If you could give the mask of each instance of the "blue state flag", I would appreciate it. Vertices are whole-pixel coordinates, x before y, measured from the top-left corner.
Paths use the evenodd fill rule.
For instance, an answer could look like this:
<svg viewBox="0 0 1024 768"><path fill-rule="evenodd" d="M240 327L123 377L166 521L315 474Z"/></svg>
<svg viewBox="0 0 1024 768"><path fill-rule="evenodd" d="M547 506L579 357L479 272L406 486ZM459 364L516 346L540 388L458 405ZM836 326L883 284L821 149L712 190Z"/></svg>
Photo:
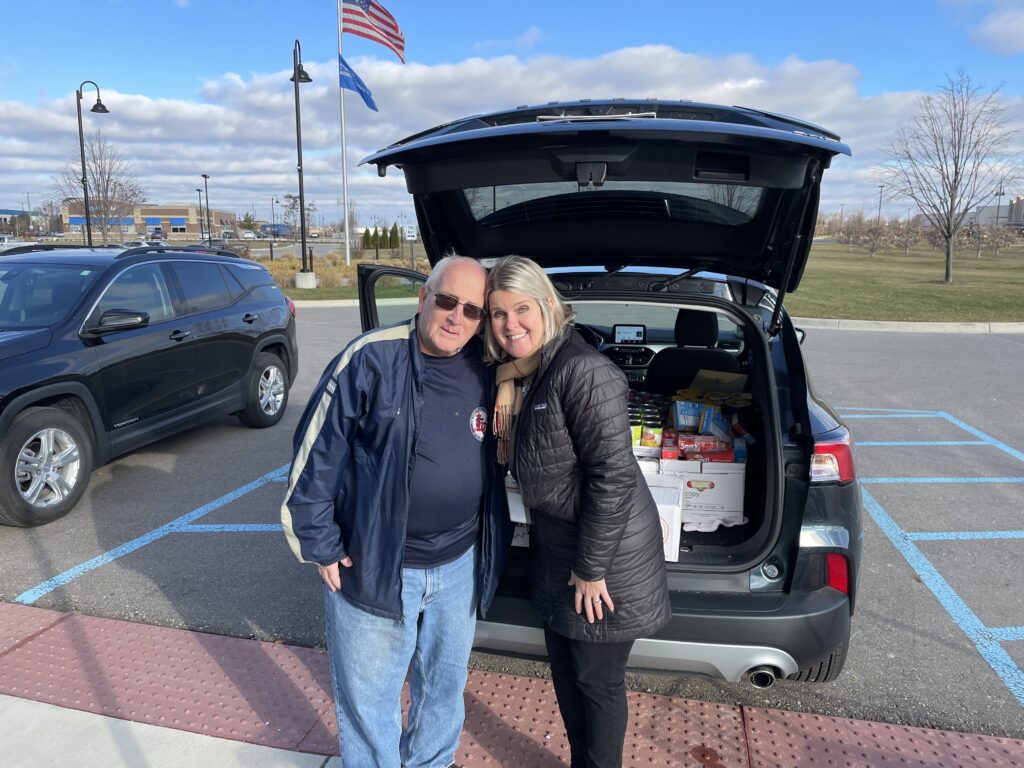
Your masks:
<svg viewBox="0 0 1024 768"><path fill-rule="evenodd" d="M339 53L339 81L340 87L353 91L359 94L368 108L374 111L379 111L368 88L355 72Z"/></svg>

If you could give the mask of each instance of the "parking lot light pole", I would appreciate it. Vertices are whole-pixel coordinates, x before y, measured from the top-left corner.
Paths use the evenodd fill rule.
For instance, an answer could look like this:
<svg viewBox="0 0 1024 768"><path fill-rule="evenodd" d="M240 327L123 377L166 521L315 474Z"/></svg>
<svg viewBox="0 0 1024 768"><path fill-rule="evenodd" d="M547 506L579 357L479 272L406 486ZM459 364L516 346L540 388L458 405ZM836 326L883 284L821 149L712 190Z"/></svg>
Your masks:
<svg viewBox="0 0 1024 768"><path fill-rule="evenodd" d="M301 132L300 100L299 89L300 84L312 82L312 79L302 66L301 59L301 43L296 39L293 48L293 74L290 79L294 85L294 98L296 122L297 166L299 193L300 232L302 264L301 272L305 273L312 272L312 264L307 264L307 250L304 192L303 179L303 160L302 155Z"/></svg>
<svg viewBox="0 0 1024 768"><path fill-rule="evenodd" d="M213 240L211 215L208 193L208 183L209 175L205 173L201 174L203 179L206 203L207 239Z"/></svg>
<svg viewBox="0 0 1024 768"><path fill-rule="evenodd" d="M108 109L104 106L101 100L99 86L90 79L82 82L76 92L76 102L82 173L81 181L83 189L84 212L88 247L93 245L91 230L90 212L85 154L85 148L83 124L81 104L83 88L88 84L94 85L97 94L96 102L90 110L94 113L103 114L109 113Z"/></svg>
<svg viewBox="0 0 1024 768"><path fill-rule="evenodd" d="M198 223L200 232L200 242L204 239L203 235L204 227L204 217L202 188L196 188L196 192L198 193L199 207Z"/></svg>

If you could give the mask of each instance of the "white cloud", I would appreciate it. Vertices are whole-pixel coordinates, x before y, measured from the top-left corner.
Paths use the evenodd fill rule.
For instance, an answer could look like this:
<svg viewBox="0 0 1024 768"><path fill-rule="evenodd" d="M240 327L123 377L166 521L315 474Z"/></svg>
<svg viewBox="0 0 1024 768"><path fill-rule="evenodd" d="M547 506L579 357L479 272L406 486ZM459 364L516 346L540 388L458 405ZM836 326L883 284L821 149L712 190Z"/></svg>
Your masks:
<svg viewBox="0 0 1024 768"><path fill-rule="evenodd" d="M998 54L1013 55L1024 52L1024 8L1016 7L1003 7L998 8L987 15L975 29L972 33L972 40L983 47Z"/></svg>
<svg viewBox="0 0 1024 768"><path fill-rule="evenodd" d="M410 134L466 115L562 99L651 96L747 106L804 118L839 133L854 151L854 158L838 158L825 176L822 205L828 209L870 207L878 192L871 174L882 158L882 149L899 125L913 114L917 93L889 93L868 97L858 93L858 69L842 61L806 61L793 57L771 67L747 55L701 57L662 44L620 49L592 58L494 56L432 66L360 57L349 61L373 92L381 112L373 113L351 92L346 100L350 194L359 212L391 216L412 207L399 171L378 179L375 169L355 166L359 159ZM204 84L194 100L182 100L103 89L110 115L83 114L87 133L101 129L132 163L152 202L192 202L202 173L209 173L210 203L245 213L255 204L258 216L269 218L270 198L297 191L294 100L289 70L243 74L229 72ZM33 104L0 101L0 113L5 115L0 137L0 208L19 207L27 192L38 202L65 162L78 156L74 92ZM305 190L327 220L340 215L341 181L339 112L336 61L305 63L315 82L301 87ZM1020 114L1020 100L1011 105Z"/></svg>

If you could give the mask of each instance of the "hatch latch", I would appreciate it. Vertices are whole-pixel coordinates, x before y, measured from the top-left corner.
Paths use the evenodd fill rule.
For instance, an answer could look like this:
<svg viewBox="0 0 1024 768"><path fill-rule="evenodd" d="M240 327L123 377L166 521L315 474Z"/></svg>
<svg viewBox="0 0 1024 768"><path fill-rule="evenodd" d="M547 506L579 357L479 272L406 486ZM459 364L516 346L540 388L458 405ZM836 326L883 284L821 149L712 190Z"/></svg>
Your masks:
<svg viewBox="0 0 1024 768"><path fill-rule="evenodd" d="M577 162L576 167L577 180L580 190L592 186L596 188L604 185L605 179L607 172L607 162Z"/></svg>

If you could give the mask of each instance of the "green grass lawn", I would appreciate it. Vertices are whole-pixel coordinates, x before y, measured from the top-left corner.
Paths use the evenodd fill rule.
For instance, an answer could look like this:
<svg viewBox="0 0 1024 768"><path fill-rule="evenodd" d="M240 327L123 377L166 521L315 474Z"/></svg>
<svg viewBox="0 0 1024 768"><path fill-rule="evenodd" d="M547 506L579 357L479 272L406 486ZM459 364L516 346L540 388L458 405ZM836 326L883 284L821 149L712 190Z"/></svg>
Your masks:
<svg viewBox="0 0 1024 768"><path fill-rule="evenodd" d="M1005 249L997 256L991 251L984 251L980 260L973 250L961 252L954 260L952 285L944 284L944 253L930 248L912 249L908 255L901 251L876 253L873 257L865 250L854 246L852 253L845 245L815 244L798 291L784 299L790 314L799 317L936 322L1024 322L1024 244ZM288 286L284 291L294 299L356 299L357 293L353 278L349 286L301 290ZM380 287L377 294L386 297L402 297L410 295L408 287L397 285L390 288ZM419 269L428 269L425 262L416 264Z"/></svg>
<svg viewBox="0 0 1024 768"><path fill-rule="evenodd" d="M910 253L896 252L879 252L872 257L867 251L856 248L851 252L843 245L814 245L799 289L784 300L791 315L803 317L876 320L948 322L998 322L1024 321L1024 246L1004 250L997 256L987 250L979 260L975 251L967 251L954 256L952 284L944 284L944 253L927 248L911 249Z"/></svg>

